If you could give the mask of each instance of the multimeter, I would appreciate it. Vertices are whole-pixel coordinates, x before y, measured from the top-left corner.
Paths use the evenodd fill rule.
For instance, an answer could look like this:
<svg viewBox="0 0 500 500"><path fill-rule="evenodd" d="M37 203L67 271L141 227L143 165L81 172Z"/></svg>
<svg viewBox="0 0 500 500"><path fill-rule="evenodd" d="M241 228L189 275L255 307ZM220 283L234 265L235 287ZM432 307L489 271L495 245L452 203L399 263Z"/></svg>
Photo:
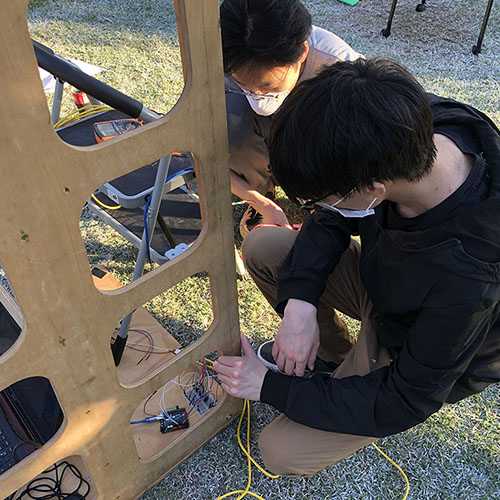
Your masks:
<svg viewBox="0 0 500 500"><path fill-rule="evenodd" d="M98 143L108 140L133 130L143 125L142 120L132 119L121 119L99 122L93 124L95 138Z"/></svg>

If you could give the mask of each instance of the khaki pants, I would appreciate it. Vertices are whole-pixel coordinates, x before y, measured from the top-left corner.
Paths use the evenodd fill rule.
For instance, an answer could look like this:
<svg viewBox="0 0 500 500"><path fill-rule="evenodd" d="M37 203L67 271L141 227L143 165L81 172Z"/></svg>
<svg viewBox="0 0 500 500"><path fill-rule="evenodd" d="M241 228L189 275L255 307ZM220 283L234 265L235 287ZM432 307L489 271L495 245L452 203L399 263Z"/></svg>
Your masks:
<svg viewBox="0 0 500 500"><path fill-rule="evenodd" d="M379 346L373 323L373 308L359 276L360 245L353 240L328 280L327 286L318 304L318 322L320 326L320 347L318 356L328 361L342 362L332 376L339 379L355 375L362 376L391 363L391 356L388 350ZM294 422L282 414L263 430L259 440L259 444L266 467L274 473L290 476L309 476L341 460L377 438L359 436L319 430ZM271 305L276 306L277 288L277 273L294 243L298 232L276 227L262 227L250 233L244 240L243 255L247 269ZM361 329L356 343L351 346L346 327L336 314L335 309L351 317L361 321Z"/></svg>

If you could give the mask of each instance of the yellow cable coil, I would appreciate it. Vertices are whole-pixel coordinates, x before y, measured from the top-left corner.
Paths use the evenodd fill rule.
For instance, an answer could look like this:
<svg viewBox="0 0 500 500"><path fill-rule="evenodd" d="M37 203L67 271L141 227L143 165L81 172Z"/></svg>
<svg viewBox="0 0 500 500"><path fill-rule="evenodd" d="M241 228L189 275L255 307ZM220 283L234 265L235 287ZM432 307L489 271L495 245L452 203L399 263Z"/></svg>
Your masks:
<svg viewBox="0 0 500 500"><path fill-rule="evenodd" d="M92 115L112 110L112 108L108 106L104 105L98 105L88 104L70 113L66 116L62 118L57 122L53 125L56 129L74 122L80 119L85 118Z"/></svg>
<svg viewBox="0 0 500 500"><path fill-rule="evenodd" d="M99 105L89 104L75 110L59 120L54 125L55 129L68 125L74 122L87 117L114 109L105 105ZM113 206L107 205L102 202L93 194L91 194L92 199L99 205L104 208L112 210L116 210L122 208L121 204Z"/></svg>

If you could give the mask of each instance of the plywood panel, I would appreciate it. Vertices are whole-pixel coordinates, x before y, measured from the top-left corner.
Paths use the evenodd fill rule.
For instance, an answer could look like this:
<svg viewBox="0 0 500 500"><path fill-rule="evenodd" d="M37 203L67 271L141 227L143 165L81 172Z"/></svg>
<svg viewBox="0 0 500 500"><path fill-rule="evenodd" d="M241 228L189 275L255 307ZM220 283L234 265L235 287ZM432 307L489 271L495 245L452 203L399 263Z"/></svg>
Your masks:
<svg viewBox="0 0 500 500"><path fill-rule="evenodd" d="M54 463L69 456L83 457L101 499L134 499L205 442L241 410L241 402L225 396L213 412L169 447L169 451L148 463L139 460L129 418L147 396L212 351L236 354L240 349L230 199L227 140L217 0L176 0L176 6L186 89L174 109L162 119L115 140L87 148L66 146L53 132L26 23L27 0L0 0L0 120L0 257L25 317L23 335L13 354L0 359L0 390L28 376L45 376L51 381L65 413L65 425L49 443L0 478L0 499L7 496ZM203 224L201 235L188 252L129 285L116 290L99 291L94 287L78 223L82 206L96 186L174 151L194 152ZM109 347L109 336L122 317L182 280L200 271L208 271L214 300L214 321L204 336L169 362L152 370L149 380L131 389L121 386Z"/></svg>

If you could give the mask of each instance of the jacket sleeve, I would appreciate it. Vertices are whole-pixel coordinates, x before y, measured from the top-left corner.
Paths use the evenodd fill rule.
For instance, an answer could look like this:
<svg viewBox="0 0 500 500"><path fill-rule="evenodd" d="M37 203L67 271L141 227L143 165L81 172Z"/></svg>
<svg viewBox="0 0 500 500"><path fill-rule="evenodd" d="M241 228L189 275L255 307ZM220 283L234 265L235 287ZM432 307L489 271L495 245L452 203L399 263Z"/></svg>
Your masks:
<svg viewBox="0 0 500 500"><path fill-rule="evenodd" d="M306 219L293 247L283 264L278 275L278 298L276 310L282 313L289 298L301 299L317 306L319 299L325 288L327 279L339 261L342 254L349 245L352 234L357 234L357 224L355 219L348 220L340 215L328 210L318 210Z"/></svg>
<svg viewBox="0 0 500 500"><path fill-rule="evenodd" d="M355 376L339 379L316 376L309 379L287 376L272 372L267 372L261 392L261 400L274 406L295 421L314 428L330 431L367 436L384 437L407 429L423 421L442 406L456 381L466 369L486 337L492 322L498 317L498 306L486 300L480 303L460 305L438 309L423 309L409 330L400 355L388 366L377 370L365 376Z"/></svg>

